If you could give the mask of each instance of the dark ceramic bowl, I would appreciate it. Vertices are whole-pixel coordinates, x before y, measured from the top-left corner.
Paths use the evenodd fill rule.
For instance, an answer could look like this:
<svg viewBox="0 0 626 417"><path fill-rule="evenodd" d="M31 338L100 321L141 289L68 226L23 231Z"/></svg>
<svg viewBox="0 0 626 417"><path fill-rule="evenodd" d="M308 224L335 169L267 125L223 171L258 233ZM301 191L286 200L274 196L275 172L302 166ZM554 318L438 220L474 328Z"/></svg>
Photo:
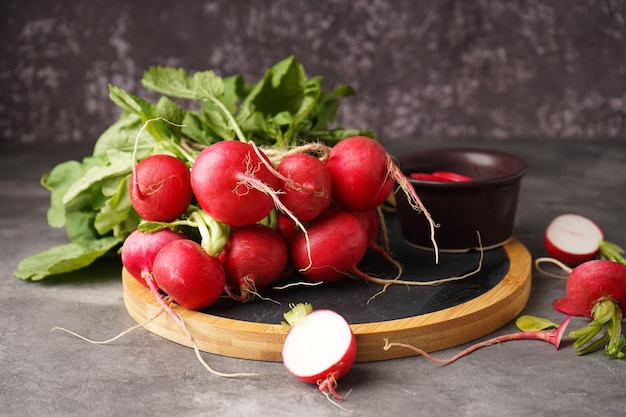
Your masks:
<svg viewBox="0 0 626 417"><path fill-rule="evenodd" d="M442 148L411 153L403 155L398 158L399 167L405 175L415 172L431 173L438 171L454 172L473 178L470 182L441 182L410 179L411 183L428 211L439 227L435 229L435 239L440 250L444 252L463 252L482 246L485 250L498 247L507 242L512 236L521 181L526 172L526 162L513 155L492 150L468 148ZM397 211L403 238L409 244L418 248L433 250L428 223L423 213L418 213L408 205L403 193L399 192L396 196ZM480 246L478 238L477 230L480 234Z"/></svg>

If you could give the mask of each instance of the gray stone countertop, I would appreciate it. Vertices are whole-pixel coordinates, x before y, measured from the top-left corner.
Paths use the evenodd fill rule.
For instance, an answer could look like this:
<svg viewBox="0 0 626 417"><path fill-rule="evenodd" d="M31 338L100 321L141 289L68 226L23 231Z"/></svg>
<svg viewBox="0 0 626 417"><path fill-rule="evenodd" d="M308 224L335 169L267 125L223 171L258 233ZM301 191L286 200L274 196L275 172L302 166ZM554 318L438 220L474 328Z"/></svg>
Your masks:
<svg viewBox="0 0 626 417"><path fill-rule="evenodd" d="M621 416L626 408L624 385L626 360L611 359L598 352L579 358L567 340L558 352L550 345L536 341L511 342L484 348L453 364L439 365L418 357L357 364L340 383L340 391L353 390L343 405L352 413L335 408L312 386L293 379L280 363L241 360L209 354L203 355L212 366L224 372L257 372L260 376L254 379L226 379L212 376L197 362L192 350L140 329L106 345L93 345L63 333L50 330L58 325L98 340L106 339L135 324L124 308L119 262L106 260L84 271L35 282L22 282L13 275L20 258L66 241L64 231L50 228L46 223L49 193L39 185L40 176L62 160L82 158L90 152L89 145L1 145L0 161L0 310L0 415L7 416L241 416L245 415L290 416L494 416ZM622 140L586 140L548 141L523 139L500 141L445 142L445 146L464 145L494 148L514 153L526 159L529 169L523 181L514 235L528 248L533 257L544 256L543 231L552 217L565 212L576 212L594 219L606 232L606 240L626 244L623 216L626 212L626 148ZM564 293L564 283L533 272L531 297L523 312L559 321L563 317L552 309L551 301ZM385 143L392 154L406 151L406 142ZM485 338L517 330L511 322ZM464 347L460 346L435 353L438 357L449 357ZM442 142L420 141L413 146L423 148L441 146ZM581 327L587 320L574 318L571 328Z"/></svg>

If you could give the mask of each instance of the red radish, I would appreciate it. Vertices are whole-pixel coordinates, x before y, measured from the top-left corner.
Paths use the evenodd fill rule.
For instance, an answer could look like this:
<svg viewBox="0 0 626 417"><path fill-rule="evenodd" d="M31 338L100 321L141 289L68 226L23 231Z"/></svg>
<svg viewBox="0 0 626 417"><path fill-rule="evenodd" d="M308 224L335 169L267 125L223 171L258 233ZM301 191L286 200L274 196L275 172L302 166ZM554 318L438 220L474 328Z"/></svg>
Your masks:
<svg viewBox="0 0 626 417"><path fill-rule="evenodd" d="M344 210L337 209L326 212L308 224L307 229L309 241L307 246L306 235L300 231L296 234L291 243L289 252L292 264L303 276L312 281L335 282L353 273L361 274L356 265L361 261L367 251L368 243L368 237L359 219L353 214Z"/></svg>
<svg viewBox="0 0 626 417"><path fill-rule="evenodd" d="M126 238L122 247L121 260L128 273L144 285L147 286L144 275L152 272L152 265L155 257L162 247L172 241L185 238L185 235L178 233L166 228L152 233L143 232L139 230L135 230Z"/></svg>
<svg viewBox="0 0 626 417"><path fill-rule="evenodd" d="M332 180L333 198L346 209L353 211L362 211L374 209L385 201L391 192L395 183L393 178L388 169L388 154L381 144L370 138L363 136L354 136L340 141L331 150L326 164Z"/></svg>
<svg viewBox="0 0 626 417"><path fill-rule="evenodd" d="M282 359L285 366L292 375L308 383L313 383L318 385L320 391L331 394L338 399L344 398L335 391L336 382L349 372L355 362L357 350L356 341L350 326L342 316L332 310L324 309L314 310L310 304L297 304L290 312L283 314L290 329L283 343L282 350Z"/></svg>
<svg viewBox="0 0 626 417"><path fill-rule="evenodd" d="M570 333L569 336L578 339L574 344L580 354L584 354L605 345L605 354L614 357L624 357L622 349L626 344L621 328L622 313L626 305L626 265L621 264L613 261L601 259L588 261L576 267L569 273L566 283L566 297L554 301L554 308L567 314L573 314L572 311L592 319L588 326ZM595 342L591 341L603 328L607 331L605 335Z"/></svg>
<svg viewBox="0 0 626 417"><path fill-rule="evenodd" d="M206 148L198 155L191 169L191 186L201 208L219 222L232 226L238 226L256 223L267 216L274 207L274 195L279 185L279 180L268 168L269 160L261 161L261 153L250 144L231 140L214 143Z"/></svg>
<svg viewBox="0 0 626 417"><path fill-rule="evenodd" d="M464 175L453 172L445 171L438 171L431 173L422 173L418 172L410 173L409 176L414 179L426 181L445 182L463 182L472 181L472 178Z"/></svg>
<svg viewBox="0 0 626 417"><path fill-rule="evenodd" d="M170 306L171 300L166 301L160 291L153 274L153 270L163 270L158 264L158 258L164 259L166 263L172 256L164 256L162 252L172 245L186 244L190 242L198 246L198 244L188 239L182 239L169 229L162 229L151 234L142 232L130 235L124 242L122 255L125 261L124 265L130 273L138 267L141 271L141 276L162 308L176 323L188 338L200 363L211 373L223 377L255 376L255 374L246 374L242 373L228 374L215 371L203 359L193 336L185 324L184 320ZM188 257L182 256L176 261L182 263L189 262L196 265L189 265L188 270L199 269L197 259L193 255ZM217 282L222 285L217 289L219 297L224 285L223 270L222 271L222 280ZM156 255L152 256L158 246L162 246ZM220 263L216 260L218 269L222 269ZM183 255L179 250L177 255ZM196 280L196 285L201 280Z"/></svg>
<svg viewBox="0 0 626 417"><path fill-rule="evenodd" d="M312 220L326 210L331 203L332 189L330 175L324 162L309 154L300 153L289 155L282 160L276 169L285 179L281 179L281 187L282 193L279 197L284 204L300 221L305 222Z"/></svg>
<svg viewBox="0 0 626 417"><path fill-rule="evenodd" d="M277 224L276 229L277 231L288 245L289 245L296 234L297 230L296 224L287 216L279 213L276 217Z"/></svg>
<svg viewBox="0 0 626 417"><path fill-rule="evenodd" d="M552 344L558 349L560 345L562 338L572 316L568 316L557 328L541 328L537 330L527 331L523 331L499 336L477 343L467 348L453 356L447 359L440 359L433 356L421 349L410 344L395 342L389 342L386 338L383 349L388 350L394 347L399 347L411 350L417 354L421 355L431 361L442 364L449 364L481 348L500 343L509 341L534 339L535 340L542 340ZM528 316L523 316L519 319L529 319L536 322L544 320Z"/></svg>
<svg viewBox="0 0 626 417"><path fill-rule="evenodd" d="M154 259L152 271L156 284L178 304L183 307L192 310L197 310L205 308L217 301L223 291L225 283L225 275L224 270L217 258L209 255L197 242L187 239L171 241L159 251Z"/></svg>
<svg viewBox="0 0 626 417"><path fill-rule="evenodd" d="M159 154L146 157L134 167L131 177L131 183L129 189L131 203L136 212L145 220L168 222L177 219L187 210L192 198L192 191L190 183L190 170L184 162L171 155Z"/></svg>
<svg viewBox="0 0 626 417"><path fill-rule="evenodd" d="M226 276L226 290L230 297L241 302L253 301L259 292L274 282L280 277L286 267L288 254L286 244L279 233L267 226L256 224L232 229L228 241L220 253L218 258L224 269Z"/></svg>
<svg viewBox="0 0 626 417"><path fill-rule="evenodd" d="M434 176L433 174L416 172L417 173L411 173L410 172L409 177L416 180L427 181L439 182L440 181L448 181L444 179L440 179Z"/></svg>
<svg viewBox="0 0 626 417"><path fill-rule="evenodd" d="M441 180L445 180L455 182L464 182L470 181L474 180L470 177L458 173L446 171L437 171L432 173L433 176Z"/></svg>
<svg viewBox="0 0 626 417"><path fill-rule="evenodd" d="M435 224L412 185L380 143L370 138L363 136L355 136L342 140L333 147L326 162L327 167L331 177L333 199L346 209L353 211L364 211L376 208L387 200L396 182L401 190L405 193L411 207L424 213L430 225L430 236L433 244L436 260L438 262L438 250L434 235Z"/></svg>
<svg viewBox="0 0 626 417"><path fill-rule="evenodd" d="M599 226L589 219L577 214L563 214L556 217L548 226L545 233L544 242L547 253L552 257L562 262L571 267L576 266L584 262L594 259L600 250L600 245L604 238L603 232Z"/></svg>
<svg viewBox="0 0 626 417"><path fill-rule="evenodd" d="M375 209L361 212L352 212L361 222L365 230L368 237L368 249L369 249L381 256L387 261L395 266L398 270L398 278L401 274L403 269L399 262L395 259L393 257L390 252L389 243L386 239L387 235L384 226L381 235L383 241L381 246L377 240L379 230L379 226L382 222L378 219L383 217L379 215L379 210Z"/></svg>

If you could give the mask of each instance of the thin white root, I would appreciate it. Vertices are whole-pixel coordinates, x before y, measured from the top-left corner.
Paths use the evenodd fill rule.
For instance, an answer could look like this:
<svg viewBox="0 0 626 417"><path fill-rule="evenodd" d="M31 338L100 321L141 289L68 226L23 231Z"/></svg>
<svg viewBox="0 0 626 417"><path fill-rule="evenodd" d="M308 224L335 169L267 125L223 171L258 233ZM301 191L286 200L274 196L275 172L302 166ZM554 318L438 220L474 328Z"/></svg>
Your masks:
<svg viewBox="0 0 626 417"><path fill-rule="evenodd" d="M393 160L391 155L387 155L387 163L388 171L399 186L405 193L410 206L417 211L423 213L430 226L430 239L433 245L435 256L435 262L438 263L439 259L439 252L438 245L435 238L435 228L439 226L433 221L432 217L417 194L414 188Z"/></svg>
<svg viewBox="0 0 626 417"><path fill-rule="evenodd" d="M291 287L304 286L315 286L322 285L324 281L310 282L306 282L301 281L297 282L294 282L290 283L280 286L275 286L271 288L274 290L283 290L287 289Z"/></svg>
<svg viewBox="0 0 626 417"><path fill-rule="evenodd" d="M422 286L434 286L449 282L462 280L478 273L482 268L484 257L484 251L482 245L480 233L477 231L479 243L480 255L476 269L463 275L428 281L411 281L396 279L383 279L370 276L362 276L368 281L377 284L384 285L383 289L369 298L368 303L380 295L386 292L387 288L391 285Z"/></svg>
<svg viewBox="0 0 626 417"><path fill-rule="evenodd" d="M534 263L536 269L543 274L549 277L559 279L566 279L572 271L572 268L571 268L560 261L556 259L548 257L540 257L535 260ZM541 263L550 263L558 266L566 275L560 274L555 274L547 271L541 268Z"/></svg>
<svg viewBox="0 0 626 417"><path fill-rule="evenodd" d="M144 326L159 316L166 310L160 309L155 315L147 319L143 322L130 327L117 335L109 339L102 341L96 341L92 340L65 328L59 327L53 327L50 331L57 330L63 331L92 344L97 344L99 345L104 344L108 344L135 330Z"/></svg>

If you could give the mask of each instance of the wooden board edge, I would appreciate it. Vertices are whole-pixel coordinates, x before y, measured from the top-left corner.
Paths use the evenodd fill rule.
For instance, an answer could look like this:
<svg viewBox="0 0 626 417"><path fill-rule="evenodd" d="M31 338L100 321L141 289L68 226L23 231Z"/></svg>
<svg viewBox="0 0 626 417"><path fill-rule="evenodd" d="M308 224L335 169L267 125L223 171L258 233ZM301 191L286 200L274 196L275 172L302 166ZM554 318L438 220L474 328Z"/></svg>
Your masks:
<svg viewBox="0 0 626 417"><path fill-rule="evenodd" d="M498 285L480 296L457 306L435 312L408 318L375 323L355 324L351 325L357 341L357 362L366 362L393 359L414 355L411 350L394 348L387 351L383 350L385 337L391 341L411 344L428 351L442 350L475 340L498 329L518 315L526 305L530 294L531 272L531 258L527 249L516 239L512 239L503 246L511 261L507 274ZM287 331L281 325L249 322L215 316L174 306L174 310L183 317L200 350L211 353L236 358L276 362L281 362L282 343ZM192 347L191 342L170 317L158 313L162 310L148 288L144 287L124 270L122 270L124 304L130 316L148 331L185 346Z"/></svg>

